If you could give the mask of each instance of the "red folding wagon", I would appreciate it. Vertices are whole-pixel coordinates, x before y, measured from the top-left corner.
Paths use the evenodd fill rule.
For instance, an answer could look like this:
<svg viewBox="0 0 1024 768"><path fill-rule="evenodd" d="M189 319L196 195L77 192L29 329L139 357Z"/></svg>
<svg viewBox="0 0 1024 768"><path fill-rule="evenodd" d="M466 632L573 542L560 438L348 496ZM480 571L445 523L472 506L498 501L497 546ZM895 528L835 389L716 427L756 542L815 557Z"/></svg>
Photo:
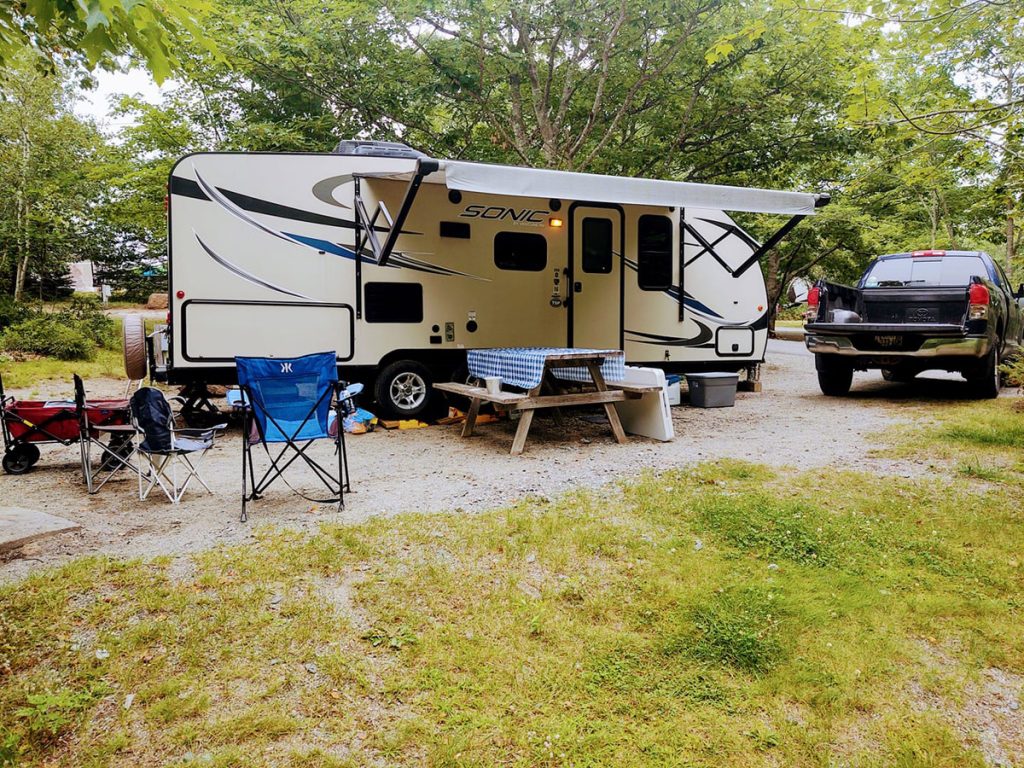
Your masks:
<svg viewBox="0 0 1024 768"><path fill-rule="evenodd" d="M65 446L80 443L83 438L98 437L93 427L130 424L127 400L104 400L78 404L74 401L58 400L41 401L19 400L4 393L2 378L0 378L0 430L3 440L2 468L9 474L21 474L27 472L40 458L39 444L60 444Z"/></svg>

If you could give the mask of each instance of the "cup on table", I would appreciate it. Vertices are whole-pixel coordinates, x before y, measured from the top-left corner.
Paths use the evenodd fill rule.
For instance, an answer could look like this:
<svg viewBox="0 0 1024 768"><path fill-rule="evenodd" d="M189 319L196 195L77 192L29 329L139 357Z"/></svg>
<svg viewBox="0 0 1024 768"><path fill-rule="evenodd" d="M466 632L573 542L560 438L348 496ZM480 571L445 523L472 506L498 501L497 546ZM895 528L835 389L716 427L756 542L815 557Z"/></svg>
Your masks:
<svg viewBox="0 0 1024 768"><path fill-rule="evenodd" d="M502 382L500 377L485 377L484 379L486 391L490 394L497 394L501 392L501 384Z"/></svg>

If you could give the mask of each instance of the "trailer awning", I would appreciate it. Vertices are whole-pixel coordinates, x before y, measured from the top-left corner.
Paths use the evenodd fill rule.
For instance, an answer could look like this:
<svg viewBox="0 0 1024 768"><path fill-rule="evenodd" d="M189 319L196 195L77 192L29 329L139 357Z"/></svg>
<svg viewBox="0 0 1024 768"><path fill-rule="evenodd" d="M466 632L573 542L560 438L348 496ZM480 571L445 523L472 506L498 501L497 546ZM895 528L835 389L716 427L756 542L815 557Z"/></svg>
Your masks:
<svg viewBox="0 0 1024 768"><path fill-rule="evenodd" d="M444 184L449 190L516 197L555 198L566 200L619 204L710 208L717 210L806 216L814 214L828 197L817 194L592 174L448 160L439 162L438 170L424 177L423 183ZM405 173L367 173L360 176L410 180L416 175L416 169Z"/></svg>

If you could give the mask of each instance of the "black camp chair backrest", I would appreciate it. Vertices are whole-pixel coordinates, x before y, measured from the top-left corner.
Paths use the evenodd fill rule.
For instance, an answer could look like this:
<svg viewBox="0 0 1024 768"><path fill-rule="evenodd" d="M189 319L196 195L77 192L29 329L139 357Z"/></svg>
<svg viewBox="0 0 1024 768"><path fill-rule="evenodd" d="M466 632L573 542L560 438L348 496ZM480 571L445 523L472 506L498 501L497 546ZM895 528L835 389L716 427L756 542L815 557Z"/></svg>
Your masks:
<svg viewBox="0 0 1024 768"><path fill-rule="evenodd" d="M151 454L172 451L172 436L173 412L163 393L153 387L143 387L133 394L130 405L134 420L144 435L144 439L139 448Z"/></svg>
<svg viewBox="0 0 1024 768"><path fill-rule="evenodd" d="M87 439L88 433L88 422L86 410L86 398L83 381L78 374L73 374L74 390L75 411L79 426L80 435L83 439Z"/></svg>

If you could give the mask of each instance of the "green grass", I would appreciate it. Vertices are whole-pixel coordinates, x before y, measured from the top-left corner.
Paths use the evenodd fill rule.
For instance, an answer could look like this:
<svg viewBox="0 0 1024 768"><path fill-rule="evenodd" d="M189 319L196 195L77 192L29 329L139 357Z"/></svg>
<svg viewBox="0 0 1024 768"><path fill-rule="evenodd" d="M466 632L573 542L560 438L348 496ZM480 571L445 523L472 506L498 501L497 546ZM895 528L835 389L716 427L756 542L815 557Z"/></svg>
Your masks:
<svg viewBox="0 0 1024 768"><path fill-rule="evenodd" d="M70 389L72 374L77 373L87 381L91 378L105 377L124 378L124 364L122 351L99 348L96 353L94 359L86 361L64 361L45 357L21 361L5 361L0 356L0 369L5 389L29 389L45 382L66 381Z"/></svg>
<svg viewBox="0 0 1024 768"><path fill-rule="evenodd" d="M732 461L638 478L624 485L477 515L410 515L349 526L326 522L316 535L258 529L254 543L197 553L187 569L165 558L150 561L80 560L0 590L0 747L27 765L122 765L321 766L982 765L977 743L959 729L986 667L1024 673L1021 486L974 479L892 480L832 469L792 474ZM34 701L47 703L46 712L25 714Z"/></svg>
<svg viewBox="0 0 1024 768"><path fill-rule="evenodd" d="M908 408L916 424L912 427L902 426L891 429L884 436L887 447L872 451L873 455L916 459L938 466L945 464L962 476L982 480L1015 484L1024 488L1024 401L1011 397L996 400L927 408L916 406Z"/></svg>
<svg viewBox="0 0 1024 768"><path fill-rule="evenodd" d="M5 359L4 353L0 353L0 371L5 389L29 389L48 382L65 381L70 385L73 373L77 373L86 381L92 378L114 378L123 379L125 375L123 352L120 345L122 318L116 316L112 318L117 328L116 336L118 343L115 349L99 348L92 360L66 361L46 357L17 361ZM158 321L148 317L145 321L146 332L151 332Z"/></svg>

